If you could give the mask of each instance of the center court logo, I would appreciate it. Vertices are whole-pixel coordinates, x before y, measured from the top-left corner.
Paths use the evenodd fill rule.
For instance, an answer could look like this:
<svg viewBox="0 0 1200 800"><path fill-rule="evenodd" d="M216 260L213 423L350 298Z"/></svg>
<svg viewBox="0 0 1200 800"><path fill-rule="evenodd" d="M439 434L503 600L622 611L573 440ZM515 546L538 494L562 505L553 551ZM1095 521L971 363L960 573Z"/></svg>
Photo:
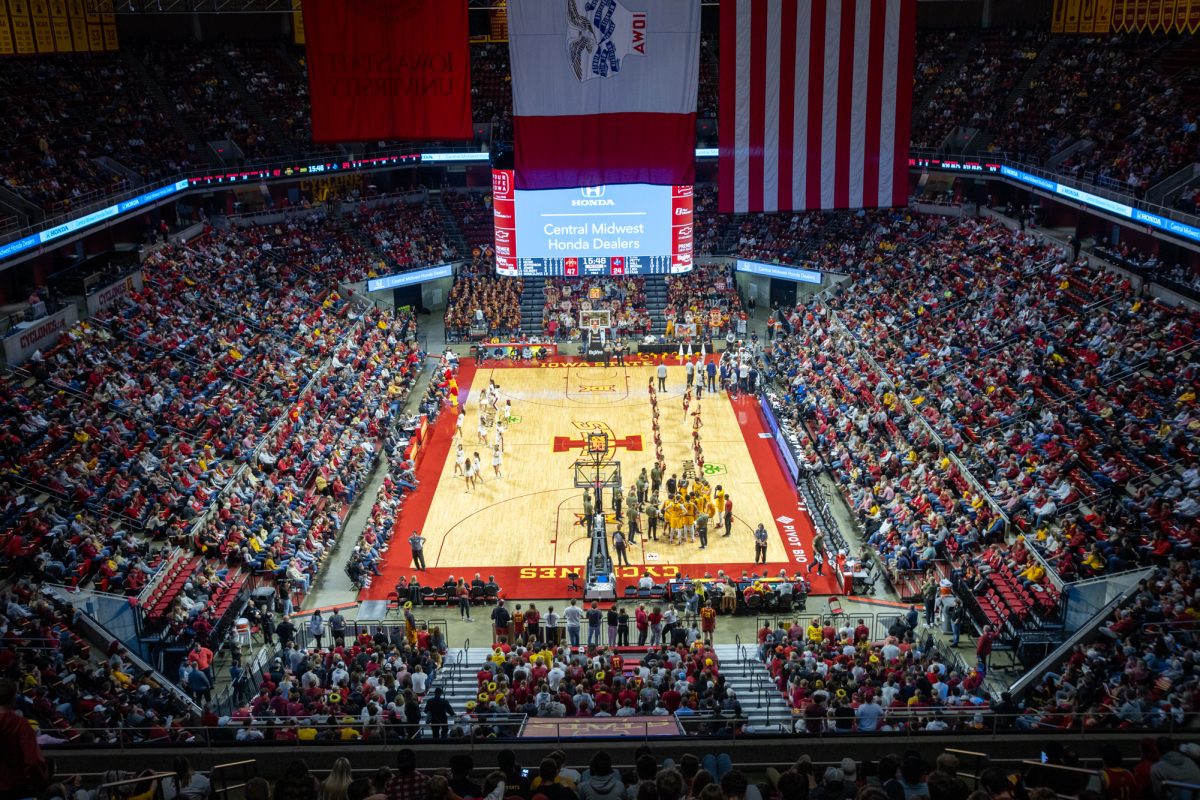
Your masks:
<svg viewBox="0 0 1200 800"><path fill-rule="evenodd" d="M645 12L627 10L615 0L565 0L567 11L566 39L568 59L575 77L581 82L595 78L606 78L619 74L623 58L630 53L646 55L646 39L647 17Z"/></svg>

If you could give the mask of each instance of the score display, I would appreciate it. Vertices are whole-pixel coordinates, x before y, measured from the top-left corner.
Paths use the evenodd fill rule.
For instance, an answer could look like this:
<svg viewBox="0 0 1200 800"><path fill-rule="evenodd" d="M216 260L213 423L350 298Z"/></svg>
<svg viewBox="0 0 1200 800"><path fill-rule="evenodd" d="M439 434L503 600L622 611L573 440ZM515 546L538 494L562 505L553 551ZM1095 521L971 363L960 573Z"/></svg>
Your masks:
<svg viewBox="0 0 1200 800"><path fill-rule="evenodd" d="M570 276L659 274L682 273L692 270L693 246L693 187L634 184L531 191L516 190L512 170L493 170L493 207L497 274L511 276Z"/></svg>

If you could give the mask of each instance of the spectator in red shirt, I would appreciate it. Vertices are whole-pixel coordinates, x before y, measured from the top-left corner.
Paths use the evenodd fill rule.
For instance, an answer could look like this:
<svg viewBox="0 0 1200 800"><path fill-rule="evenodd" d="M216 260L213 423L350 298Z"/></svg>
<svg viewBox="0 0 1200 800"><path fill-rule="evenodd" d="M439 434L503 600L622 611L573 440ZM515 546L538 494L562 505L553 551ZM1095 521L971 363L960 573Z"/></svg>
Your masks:
<svg viewBox="0 0 1200 800"><path fill-rule="evenodd" d="M991 626L987 624L977 642L976 653L982 671L986 672L989 668L990 664L990 658L994 644L999 639L999 635Z"/></svg>
<svg viewBox="0 0 1200 800"><path fill-rule="evenodd" d="M0 679L0 741L7 743L0 750L0 800L38 796L49 777L47 763L42 753L33 729L27 720L14 710L18 686L10 679Z"/></svg>

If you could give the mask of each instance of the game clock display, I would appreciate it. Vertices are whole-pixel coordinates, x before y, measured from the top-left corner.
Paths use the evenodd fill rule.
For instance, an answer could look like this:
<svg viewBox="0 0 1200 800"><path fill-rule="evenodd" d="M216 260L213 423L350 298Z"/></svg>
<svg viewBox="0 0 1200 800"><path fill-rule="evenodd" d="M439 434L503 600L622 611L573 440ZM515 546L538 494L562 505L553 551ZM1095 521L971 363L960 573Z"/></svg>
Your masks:
<svg viewBox="0 0 1200 800"><path fill-rule="evenodd" d="M516 190L512 170L493 170L494 244L497 274L509 276L580 276L668 274L689 272L693 265L693 187L643 184L596 186L534 191Z"/></svg>
<svg viewBox="0 0 1200 800"><path fill-rule="evenodd" d="M516 272L508 272L497 269L499 274L526 276L550 276L573 277L578 276L672 274L689 271L691 267L690 258L686 264L670 256L614 256L610 257L576 257L536 259L532 258L516 258Z"/></svg>

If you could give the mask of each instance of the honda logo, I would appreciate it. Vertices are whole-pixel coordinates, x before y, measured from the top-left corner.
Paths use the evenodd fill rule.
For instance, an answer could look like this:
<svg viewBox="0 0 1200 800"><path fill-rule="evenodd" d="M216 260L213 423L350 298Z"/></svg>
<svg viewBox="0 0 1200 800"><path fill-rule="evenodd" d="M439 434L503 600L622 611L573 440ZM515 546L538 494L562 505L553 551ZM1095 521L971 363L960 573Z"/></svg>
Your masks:
<svg viewBox="0 0 1200 800"><path fill-rule="evenodd" d="M583 198L600 198L604 196L606 189L602 184L598 186L588 186L579 188Z"/></svg>

